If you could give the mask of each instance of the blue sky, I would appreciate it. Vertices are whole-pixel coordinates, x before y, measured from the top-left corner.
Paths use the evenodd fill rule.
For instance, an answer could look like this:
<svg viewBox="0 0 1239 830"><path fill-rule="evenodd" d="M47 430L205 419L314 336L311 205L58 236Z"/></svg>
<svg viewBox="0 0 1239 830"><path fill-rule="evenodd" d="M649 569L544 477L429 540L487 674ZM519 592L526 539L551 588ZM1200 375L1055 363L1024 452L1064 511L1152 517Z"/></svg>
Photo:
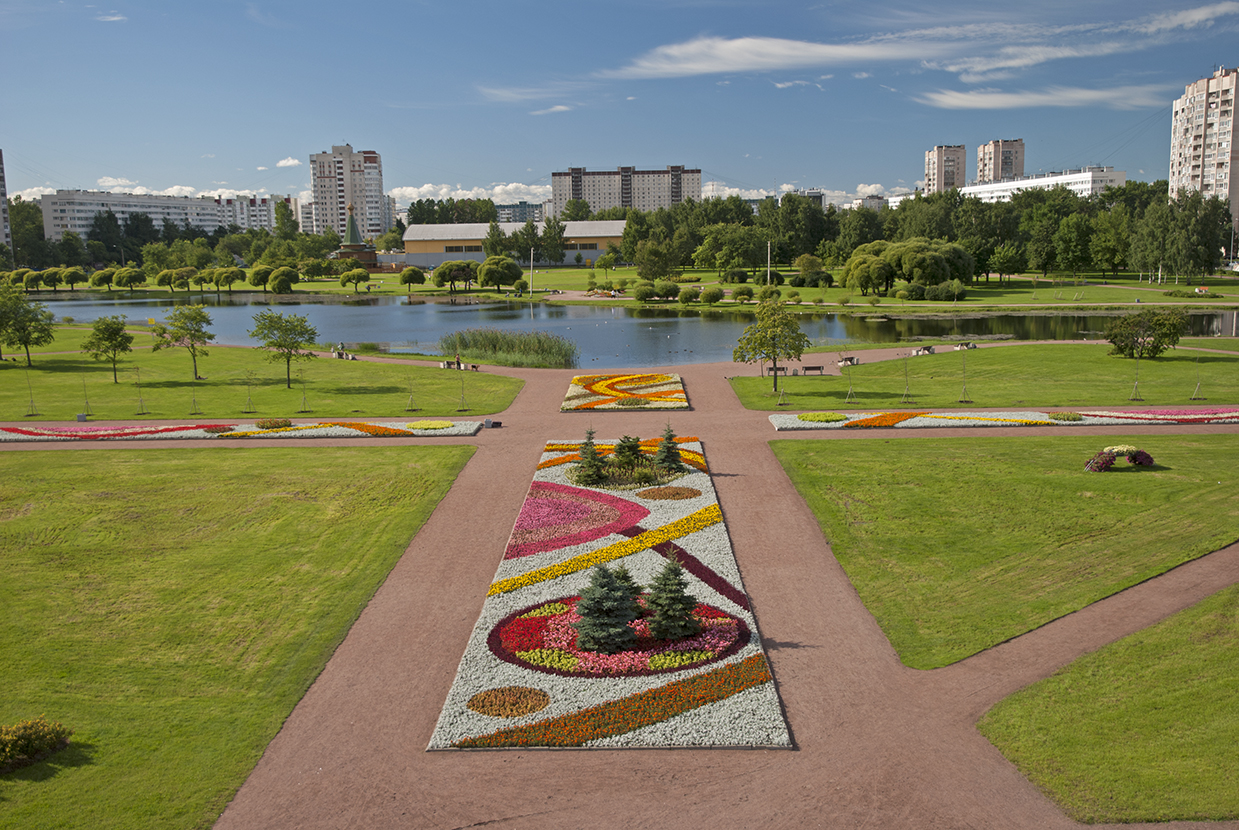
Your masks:
<svg viewBox="0 0 1239 830"><path fill-rule="evenodd" d="M1168 175L1170 105L1188 83L1239 62L1239 2L1174 3L1042 0L1038 2L730 2L723 0L348 3L224 0L190 3L172 0L0 0L0 44L8 71L0 88L0 137L11 196L72 187L194 194L221 192L300 193L309 187L308 156L344 142L382 154L385 186L403 206L416 197L487 196L502 202L547 198L551 172L573 166L699 167L718 192L755 196L795 187L824 188L834 200L912 189L923 177L923 152L937 144L967 144L970 177L975 175L975 146L995 138L1024 138L1028 173L1103 163L1127 171L1129 179L1153 180Z"/></svg>

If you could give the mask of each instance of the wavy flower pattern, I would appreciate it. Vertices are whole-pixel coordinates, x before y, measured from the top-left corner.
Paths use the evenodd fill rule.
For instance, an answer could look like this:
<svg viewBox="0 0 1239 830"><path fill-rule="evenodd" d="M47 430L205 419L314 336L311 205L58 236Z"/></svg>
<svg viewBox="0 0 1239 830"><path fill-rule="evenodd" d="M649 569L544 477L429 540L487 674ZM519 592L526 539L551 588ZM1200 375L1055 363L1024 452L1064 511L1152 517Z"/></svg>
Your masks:
<svg viewBox="0 0 1239 830"><path fill-rule="evenodd" d="M169 439L227 439L257 437L339 438L344 437L435 437L475 435L482 427L481 421L440 421L416 422L405 425L393 423L327 421L260 430L255 424L209 423L163 426L40 427L36 426L0 427L0 441L39 441Z"/></svg>
<svg viewBox="0 0 1239 830"><path fill-rule="evenodd" d="M699 440L680 439L681 456L698 461L678 482L674 499L654 488L616 492L572 485L566 476L579 451L578 442L550 442L546 448L431 738L430 750L482 746L789 746L790 741L710 477ZM637 643L613 655L578 648L575 605L594 565L621 561L637 584L649 586L669 558L681 561L701 629L696 635L672 641L654 640L645 618L632 622ZM484 691L513 688L545 691L549 702L539 712L500 719L468 705ZM709 716L678 717L703 706L711 708Z"/></svg>
<svg viewBox="0 0 1239 830"><path fill-rule="evenodd" d="M677 374L645 373L641 374L607 375L586 375L574 377L561 407L561 411L624 410L632 408L667 409L688 409L688 404L681 377Z"/></svg>

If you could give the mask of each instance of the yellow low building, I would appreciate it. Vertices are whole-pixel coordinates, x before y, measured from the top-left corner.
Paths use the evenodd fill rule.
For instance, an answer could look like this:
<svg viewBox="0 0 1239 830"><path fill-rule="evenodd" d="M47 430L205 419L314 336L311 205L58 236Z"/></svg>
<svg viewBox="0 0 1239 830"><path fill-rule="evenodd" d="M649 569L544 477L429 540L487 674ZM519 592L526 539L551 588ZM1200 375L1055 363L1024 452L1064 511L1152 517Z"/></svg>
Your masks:
<svg viewBox="0 0 1239 830"><path fill-rule="evenodd" d="M490 226L485 223L460 224L412 225L407 228L403 236L406 264L426 268L434 268L446 261L468 259L482 261L486 258L482 245ZM573 264L578 253L582 255L583 263L590 266L607 250L609 244L620 246L626 221L621 220L611 221L565 221L565 263ZM500 223L499 227L510 236L524 227L519 223Z"/></svg>

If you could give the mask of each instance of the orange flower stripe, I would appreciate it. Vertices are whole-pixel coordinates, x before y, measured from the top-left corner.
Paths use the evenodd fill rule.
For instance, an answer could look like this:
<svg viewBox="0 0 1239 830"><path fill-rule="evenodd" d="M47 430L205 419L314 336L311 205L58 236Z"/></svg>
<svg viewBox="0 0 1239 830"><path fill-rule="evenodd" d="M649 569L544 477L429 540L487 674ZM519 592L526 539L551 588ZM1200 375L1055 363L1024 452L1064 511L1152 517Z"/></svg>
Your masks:
<svg viewBox="0 0 1239 830"><path fill-rule="evenodd" d="M848 422L843 425L844 428L866 428L893 427L900 423L915 417L928 415L930 412L887 412Z"/></svg>
<svg viewBox="0 0 1239 830"><path fill-rule="evenodd" d="M662 722L693 709L725 699L742 691L772 681L768 666L763 654L755 654L741 661L613 701L541 722L500 730L492 733L454 742L452 746L462 748L509 746L580 746L590 741L627 733L642 727Z"/></svg>
<svg viewBox="0 0 1239 830"><path fill-rule="evenodd" d="M662 543L678 539L721 522L723 518L718 504L713 504L661 527L646 531L632 538L627 538L606 547L570 558L561 563L532 570L524 574L495 582L490 586L487 595L492 596L509 592L580 571L652 548Z"/></svg>

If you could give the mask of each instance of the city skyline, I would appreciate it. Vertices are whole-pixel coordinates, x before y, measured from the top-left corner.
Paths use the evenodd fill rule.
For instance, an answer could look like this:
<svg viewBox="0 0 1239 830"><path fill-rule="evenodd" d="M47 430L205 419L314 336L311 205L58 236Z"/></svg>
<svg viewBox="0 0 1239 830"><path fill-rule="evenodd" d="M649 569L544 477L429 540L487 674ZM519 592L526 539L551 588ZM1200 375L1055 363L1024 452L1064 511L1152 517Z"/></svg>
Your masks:
<svg viewBox="0 0 1239 830"><path fill-rule="evenodd" d="M908 2L745 5L721 0L524 6L489 2L449 6L377 4L360 20L321 2L224 2L205 7L171 7L142 0L105 6L18 0L0 8L0 31L13 64L32 67L0 89L0 145L6 156L8 194L29 197L64 188L194 195L304 193L310 189L310 154L344 143L382 153L385 185L401 207L418 198L493 198L498 204L549 199L552 173L574 167L604 170L626 165L656 169L678 163L701 169L703 186L752 197L798 188L821 188L830 202L910 190L923 181L926 148L963 143L968 149L967 180L975 179L974 148L992 139L1023 137L1027 174L1098 164L1125 169L1129 180L1156 180L1169 176L1171 104L1188 84L1238 62L1239 2L1202 3L1170 12L1151 2L1051 2L1013 10L967 1L925 7ZM185 63L188 45L202 44L202 53Z"/></svg>

